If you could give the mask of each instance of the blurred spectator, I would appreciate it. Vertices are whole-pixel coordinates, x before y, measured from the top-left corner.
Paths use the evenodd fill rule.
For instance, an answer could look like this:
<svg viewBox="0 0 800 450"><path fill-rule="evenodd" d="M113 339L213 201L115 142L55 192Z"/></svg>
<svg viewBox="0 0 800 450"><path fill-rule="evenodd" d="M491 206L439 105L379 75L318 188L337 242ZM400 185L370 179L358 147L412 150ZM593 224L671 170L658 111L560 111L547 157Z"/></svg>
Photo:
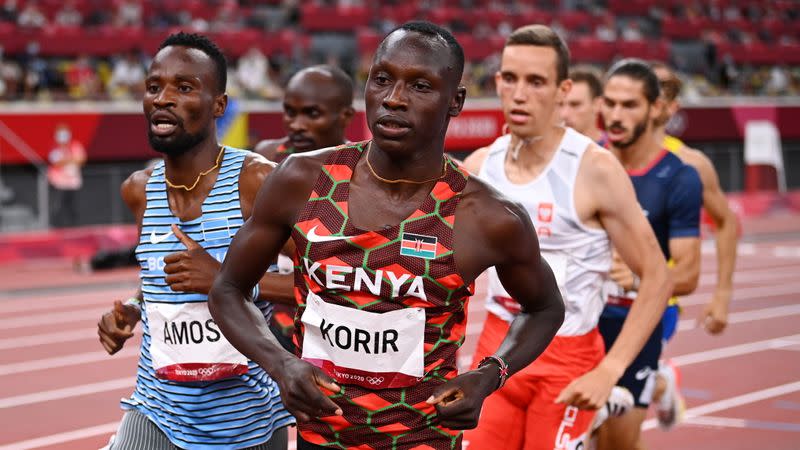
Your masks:
<svg viewBox="0 0 800 450"><path fill-rule="evenodd" d="M90 99L97 98L100 92L100 83L96 71L87 55L81 55L78 59L68 67L65 73L65 79L69 96L75 99Z"/></svg>
<svg viewBox="0 0 800 450"><path fill-rule="evenodd" d="M83 18L81 12L76 8L74 0L66 1L64 5L55 15L54 22L59 25L66 27L78 27L82 24Z"/></svg>
<svg viewBox="0 0 800 450"><path fill-rule="evenodd" d="M65 124L59 124L56 128L54 137L55 144L48 157L49 165L47 175L49 183L52 187L51 194L51 225L57 227L71 226L77 223L77 194L82 185L81 167L86 163L86 155L84 147L81 143L73 138L69 126Z"/></svg>
<svg viewBox="0 0 800 450"><path fill-rule="evenodd" d="M601 41L610 42L616 41L617 37L616 24L614 16L610 14L606 14L604 18L603 22L598 25L595 30L595 37Z"/></svg>
<svg viewBox="0 0 800 450"><path fill-rule="evenodd" d="M22 71L19 65L15 61L4 58L3 46L0 46L0 99L15 99L19 91L22 78Z"/></svg>
<svg viewBox="0 0 800 450"><path fill-rule="evenodd" d="M216 16L210 24L210 29L214 31L230 31L237 30L242 28L242 21L239 13L239 9L236 0L224 0L218 11Z"/></svg>
<svg viewBox="0 0 800 450"><path fill-rule="evenodd" d="M268 61L265 55L256 47L252 47L238 60L236 76L244 95L248 97L264 97L266 86L267 88L267 71Z"/></svg>
<svg viewBox="0 0 800 450"><path fill-rule="evenodd" d="M128 52L122 57L115 62L108 85L108 91L111 97L115 99L140 98L143 92L144 86L145 70L138 50L135 49Z"/></svg>
<svg viewBox="0 0 800 450"><path fill-rule="evenodd" d="M47 19L43 13L39 8L37 0L28 0L24 8L20 13L17 19L18 25L23 28L41 28L47 24Z"/></svg>
<svg viewBox="0 0 800 450"><path fill-rule="evenodd" d="M39 56L39 46L38 42L32 41L26 47L26 52L23 58L24 75L23 76L23 94L26 99L31 99L43 89L41 88L46 88L48 80L47 73L48 69L46 61Z"/></svg>
<svg viewBox="0 0 800 450"><path fill-rule="evenodd" d="M13 23L17 22L18 9L18 4L17 0L5 0L2 7L0 7L0 21L9 22Z"/></svg>
<svg viewBox="0 0 800 450"><path fill-rule="evenodd" d="M628 41L639 41L643 40L643 36L641 32L639 27L639 23L635 20L629 20L623 28L622 32L622 36L623 40Z"/></svg>
<svg viewBox="0 0 800 450"><path fill-rule="evenodd" d="M770 74L766 84L766 93L769 95L784 95L787 93L789 86L789 77L786 70L780 66L773 66L770 71Z"/></svg>
<svg viewBox="0 0 800 450"><path fill-rule="evenodd" d="M129 26L138 27L142 25L142 14L143 16L142 6L140 0L121 0L117 9L117 13L115 19L115 25L121 27L125 27Z"/></svg>

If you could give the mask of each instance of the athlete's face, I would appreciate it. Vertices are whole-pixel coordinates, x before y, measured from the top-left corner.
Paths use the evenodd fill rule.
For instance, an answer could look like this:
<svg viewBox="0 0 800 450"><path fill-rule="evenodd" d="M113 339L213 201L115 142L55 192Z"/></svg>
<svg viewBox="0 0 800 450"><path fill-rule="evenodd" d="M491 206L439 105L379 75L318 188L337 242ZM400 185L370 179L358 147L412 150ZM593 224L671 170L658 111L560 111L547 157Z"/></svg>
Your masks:
<svg viewBox="0 0 800 450"><path fill-rule="evenodd" d="M658 66L653 69L662 87L661 92L662 103L658 113L654 119L655 126L662 126L666 124L679 108L679 105L677 99L668 99L664 96L665 92L664 85L670 82L674 75L666 67Z"/></svg>
<svg viewBox="0 0 800 450"><path fill-rule="evenodd" d="M607 80L604 89L601 111L610 143L615 148L624 149L636 143L643 134L649 130L655 110L645 96L643 82L624 75L616 75Z"/></svg>
<svg viewBox="0 0 800 450"><path fill-rule="evenodd" d="M301 152L343 144L345 140L345 130L353 115L353 109L328 75L318 72L306 72L293 78L288 85L284 98L283 109L283 123L286 130L290 146L295 150Z"/></svg>
<svg viewBox="0 0 800 450"><path fill-rule="evenodd" d="M460 113L466 94L465 89L458 85L460 74L455 74L455 62L448 47L440 40L411 31L399 30L388 36L377 52L367 80L365 91L366 117L375 144L384 151L406 153L428 148L443 142L450 117L456 116Z"/></svg>
<svg viewBox="0 0 800 450"><path fill-rule="evenodd" d="M571 80L557 81L557 53L553 48L529 45L511 45L504 48L502 55L500 70L495 74L496 89L500 98L505 120L513 134L523 137L540 136L552 123L558 107L571 87Z"/></svg>
<svg viewBox="0 0 800 450"><path fill-rule="evenodd" d="M157 53L149 69L145 83L146 88L143 100L143 108L148 126L147 131L150 144L157 151L172 156L181 154L193 148L207 139L215 139L215 119L223 115L227 101L226 94L218 92L214 61L200 50L179 46L168 46Z"/></svg>
<svg viewBox="0 0 800 450"><path fill-rule="evenodd" d="M590 89L587 83L583 82L573 82L572 87L566 96L560 107L560 116L565 125L573 128L580 133L586 134L597 127L597 118L599 113L600 105L602 99L600 97L592 98Z"/></svg>

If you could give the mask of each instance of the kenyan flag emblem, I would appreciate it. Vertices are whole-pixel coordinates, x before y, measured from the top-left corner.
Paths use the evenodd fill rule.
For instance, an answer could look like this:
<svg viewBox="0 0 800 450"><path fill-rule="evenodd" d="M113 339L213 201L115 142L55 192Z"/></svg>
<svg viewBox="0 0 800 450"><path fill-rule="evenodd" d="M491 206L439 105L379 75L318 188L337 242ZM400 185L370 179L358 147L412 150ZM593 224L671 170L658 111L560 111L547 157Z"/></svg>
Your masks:
<svg viewBox="0 0 800 450"><path fill-rule="evenodd" d="M401 241L400 254L404 256L408 256L429 259L435 259L437 247L437 237L408 233L403 233Z"/></svg>

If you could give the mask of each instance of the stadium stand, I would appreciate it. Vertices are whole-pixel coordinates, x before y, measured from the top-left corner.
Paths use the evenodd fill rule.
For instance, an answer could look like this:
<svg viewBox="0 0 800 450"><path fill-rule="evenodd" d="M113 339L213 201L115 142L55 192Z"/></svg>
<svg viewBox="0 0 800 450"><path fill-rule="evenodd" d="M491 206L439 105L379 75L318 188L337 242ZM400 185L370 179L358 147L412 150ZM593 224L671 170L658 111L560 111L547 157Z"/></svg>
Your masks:
<svg viewBox="0 0 800 450"><path fill-rule="evenodd" d="M410 19L422 18L446 25L457 35L470 62L465 77L471 96L491 95L494 86L491 78L504 37L514 28L527 23L548 23L568 39L574 60L605 66L622 56L670 61L687 81L687 95L783 95L800 93L800 4L790 0L733 1L573 0L524 2L512 0L423 0L376 2L353 0L299 2L286 0L8 0L0 10L0 99L94 99L121 98L109 84L115 68L126 55L135 54L142 68L166 34L182 29L210 34L234 63L254 48L269 60L270 81L279 84L299 66L322 62L339 64L362 80L366 63L353 55L351 49L363 59L369 57L382 36L393 27ZM273 99L274 90L244 89L243 97ZM238 94L238 79L234 76L232 90Z"/></svg>

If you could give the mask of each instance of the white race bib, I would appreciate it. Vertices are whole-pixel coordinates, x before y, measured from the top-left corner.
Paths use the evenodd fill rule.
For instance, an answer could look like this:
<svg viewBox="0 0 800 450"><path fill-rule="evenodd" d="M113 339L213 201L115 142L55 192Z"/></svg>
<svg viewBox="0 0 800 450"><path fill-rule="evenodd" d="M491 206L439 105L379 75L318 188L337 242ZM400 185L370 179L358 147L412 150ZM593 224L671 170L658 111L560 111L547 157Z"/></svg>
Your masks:
<svg viewBox="0 0 800 450"><path fill-rule="evenodd" d="M201 381L213 381L247 373L248 369L248 359L236 350L222 334L209 312L206 302L175 304L147 302L146 311L151 339L150 352L153 365L159 378L182 382Z"/></svg>
<svg viewBox="0 0 800 450"><path fill-rule="evenodd" d="M424 347L425 311L421 308L409 308L383 313L374 313L327 303L310 291L306 299L306 308L301 318L305 328L301 358L319 367L339 382L346 384L353 384L372 389L408 387L415 384L424 376Z"/></svg>

